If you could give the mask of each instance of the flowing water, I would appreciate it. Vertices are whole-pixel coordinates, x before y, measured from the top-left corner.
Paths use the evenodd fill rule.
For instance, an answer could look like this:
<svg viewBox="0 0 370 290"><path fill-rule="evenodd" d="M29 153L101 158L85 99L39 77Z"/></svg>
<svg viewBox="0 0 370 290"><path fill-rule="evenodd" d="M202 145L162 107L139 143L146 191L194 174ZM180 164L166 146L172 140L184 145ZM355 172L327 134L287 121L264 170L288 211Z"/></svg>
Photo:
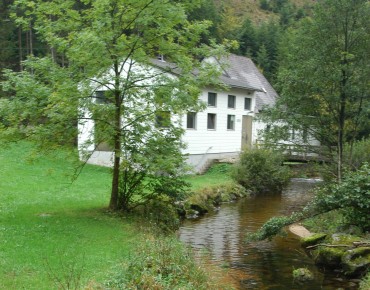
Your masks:
<svg viewBox="0 0 370 290"><path fill-rule="evenodd" d="M301 209L311 197L310 190L315 184L316 180L300 179L293 179L290 187L281 194L256 196L245 199L236 203L223 205L217 213L203 217L197 220L189 220L184 223L179 231L180 239L197 250L205 249L209 252L213 261L229 268L228 274L234 286L240 289L268 289L283 290L298 289L303 290L328 289L357 289L356 285L349 281L344 280L327 270L325 274L319 270L301 248L297 237L289 233L284 237L276 237L270 241L262 241L245 244L245 233L255 231L270 217L288 214ZM297 284L292 277L292 270L305 266L315 274L315 280L304 284Z"/></svg>

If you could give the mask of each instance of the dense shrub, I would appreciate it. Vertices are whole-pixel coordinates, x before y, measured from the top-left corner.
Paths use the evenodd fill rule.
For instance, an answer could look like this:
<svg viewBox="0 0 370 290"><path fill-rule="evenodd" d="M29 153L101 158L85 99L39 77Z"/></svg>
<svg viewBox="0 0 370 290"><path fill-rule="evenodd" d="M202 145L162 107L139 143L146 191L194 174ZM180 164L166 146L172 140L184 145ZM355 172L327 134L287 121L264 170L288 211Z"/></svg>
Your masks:
<svg viewBox="0 0 370 290"><path fill-rule="evenodd" d="M239 162L235 166L232 176L236 181L248 190L255 194L267 192L280 192L288 184L290 176L290 172L289 168L283 166L283 158L281 154L273 151L261 149L254 150L246 150L241 153Z"/></svg>
<svg viewBox="0 0 370 290"><path fill-rule="evenodd" d="M351 149L351 146L347 144L346 145L344 149L344 161L346 166L352 169L357 169L359 168L366 162L370 163L370 139L365 139L354 142Z"/></svg>
<svg viewBox="0 0 370 290"><path fill-rule="evenodd" d="M370 207L370 167L368 163L365 163L358 171L347 171L341 183L329 183L320 189L317 194L313 203L317 210L322 212L334 209L341 209L345 220L348 224L352 224L360 227L364 230L370 230L370 221L369 217Z"/></svg>
<svg viewBox="0 0 370 290"><path fill-rule="evenodd" d="M216 280L213 284L208 274L198 265L192 252L174 237L161 236L155 239L151 238L141 243L133 257L119 269L116 272L106 284L109 289L159 289L164 290L181 289L188 290L198 289L202 290L211 289L225 289L220 285L216 285Z"/></svg>
<svg viewBox="0 0 370 290"><path fill-rule="evenodd" d="M152 226L151 228L156 230L161 233L167 234L175 231L179 228L180 224L179 216L175 207L173 203L167 201L155 199L150 201L141 208L138 209L142 211L143 218Z"/></svg>
<svg viewBox="0 0 370 290"><path fill-rule="evenodd" d="M348 226L352 226L352 230L366 231L370 231L370 221L369 217L370 207L370 165L366 162L359 170L346 172L341 183L334 181L325 184L316 190L315 198L301 211L294 213L289 216L274 217L267 221L257 232L247 234L248 240L261 240L272 237L280 232L286 226L295 222L306 220L309 224L315 223L315 229L325 232L337 231L338 227Z"/></svg>

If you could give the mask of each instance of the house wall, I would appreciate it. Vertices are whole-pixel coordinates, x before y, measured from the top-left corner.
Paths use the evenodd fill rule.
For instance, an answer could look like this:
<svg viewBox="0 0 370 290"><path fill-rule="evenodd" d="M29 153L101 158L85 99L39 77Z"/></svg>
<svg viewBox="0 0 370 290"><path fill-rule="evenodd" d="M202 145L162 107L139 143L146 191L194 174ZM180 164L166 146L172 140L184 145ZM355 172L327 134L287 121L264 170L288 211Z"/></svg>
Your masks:
<svg viewBox="0 0 370 290"><path fill-rule="evenodd" d="M242 116L247 115L254 116L255 98L254 93L241 89L231 89L227 92L215 90L212 88L204 88L199 99L203 102L208 103L208 92L212 92L217 94L217 103L215 107L208 107L203 111L196 114L196 129L187 129L186 118L186 114L182 116L174 117L172 121L178 121L185 130L183 140L187 146L183 153L187 155L187 163L193 167L195 172L202 172L212 160L218 159L225 159L237 157L241 150L242 126ZM85 151L87 154L80 159L88 159L88 163L106 166L111 166L112 162L112 152L94 151L94 145L90 145L84 148L89 140L93 134L94 126L93 121L89 120L79 125L80 132L79 137L80 152ZM216 129L207 129L207 123L208 113L216 114ZM234 130L227 130L227 115L235 115L235 126ZM228 95L235 95L235 108L228 108ZM244 110L244 98L251 98L251 110ZM252 144L257 139L257 135L253 133Z"/></svg>
<svg viewBox="0 0 370 290"><path fill-rule="evenodd" d="M246 90L233 88L226 92L212 89L214 88L204 88L199 99L207 104L208 100L208 92L217 93L217 103L215 107L211 107L207 106L205 110L197 113L196 120L196 129L188 129L186 122L186 115L182 116L182 125L185 130L183 139L188 147L184 150L184 154L188 154L187 163L193 167L196 172L202 172L208 167L212 160L228 159L237 157L241 150L242 128L242 119L243 115L247 115L254 116L255 98L254 93ZM216 114L216 129L207 129L208 113ZM235 115L235 126L234 130L227 130L227 115ZM228 108L228 95L235 95L235 108ZM244 98L251 98L251 110L244 110ZM252 142L257 138L254 135Z"/></svg>
<svg viewBox="0 0 370 290"><path fill-rule="evenodd" d="M217 93L217 103L216 107L209 107L207 106L205 110L197 113L195 129L186 129L186 115L183 116L182 124L185 131L183 139L187 145L187 149L183 153L194 155L192 154L208 154L223 153L240 152L241 148L242 118L243 115L254 115L253 110L255 102L253 93L249 93L245 90L237 89L232 89L227 92L218 91L211 88L205 88L200 96L200 100L207 103L208 99L208 92ZM207 129L207 123L208 113L216 114L216 129ZM235 115L235 130L227 130L227 115ZM235 109L228 108L228 95L236 95L236 100ZM252 98L251 111L244 110L244 98Z"/></svg>

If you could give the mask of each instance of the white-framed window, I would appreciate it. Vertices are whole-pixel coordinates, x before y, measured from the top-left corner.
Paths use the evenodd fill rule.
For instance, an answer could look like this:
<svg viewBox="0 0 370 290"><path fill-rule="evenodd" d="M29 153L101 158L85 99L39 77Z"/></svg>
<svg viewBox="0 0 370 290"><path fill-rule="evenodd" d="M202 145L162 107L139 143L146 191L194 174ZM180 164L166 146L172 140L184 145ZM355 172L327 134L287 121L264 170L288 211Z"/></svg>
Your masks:
<svg viewBox="0 0 370 290"><path fill-rule="evenodd" d="M169 111L156 111L155 116L156 126L159 128L168 128L170 125L171 119L171 115Z"/></svg>
<svg viewBox="0 0 370 290"><path fill-rule="evenodd" d="M207 129L212 130L216 130L216 114L210 113L208 113L207 118Z"/></svg>
<svg viewBox="0 0 370 290"><path fill-rule="evenodd" d="M251 98L245 98L244 101L244 110L251 110L251 105L252 101L251 103Z"/></svg>
<svg viewBox="0 0 370 290"><path fill-rule="evenodd" d="M188 112L187 115L187 127L185 128L190 129L196 129L196 112Z"/></svg>
<svg viewBox="0 0 370 290"><path fill-rule="evenodd" d="M227 115L227 129L230 130L235 130L235 115Z"/></svg>
<svg viewBox="0 0 370 290"><path fill-rule="evenodd" d="M216 107L217 105L217 94L212 92L208 92L208 106L211 107Z"/></svg>
<svg viewBox="0 0 370 290"><path fill-rule="evenodd" d="M228 95L228 108L232 108L235 109L236 97L235 95Z"/></svg>

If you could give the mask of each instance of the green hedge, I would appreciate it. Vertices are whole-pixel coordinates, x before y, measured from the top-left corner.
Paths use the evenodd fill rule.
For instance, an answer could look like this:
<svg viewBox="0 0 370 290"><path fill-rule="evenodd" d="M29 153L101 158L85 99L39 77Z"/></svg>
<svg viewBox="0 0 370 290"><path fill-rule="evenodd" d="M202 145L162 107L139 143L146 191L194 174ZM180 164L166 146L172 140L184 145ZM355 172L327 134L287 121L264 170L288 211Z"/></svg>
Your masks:
<svg viewBox="0 0 370 290"><path fill-rule="evenodd" d="M269 192L273 193L277 192L281 192L284 187L288 184L290 177L290 169L283 166L283 157L280 153L273 151L261 149L257 149L253 150L246 150L241 153L239 162L236 164L231 176L240 184L248 190L255 194Z"/></svg>

